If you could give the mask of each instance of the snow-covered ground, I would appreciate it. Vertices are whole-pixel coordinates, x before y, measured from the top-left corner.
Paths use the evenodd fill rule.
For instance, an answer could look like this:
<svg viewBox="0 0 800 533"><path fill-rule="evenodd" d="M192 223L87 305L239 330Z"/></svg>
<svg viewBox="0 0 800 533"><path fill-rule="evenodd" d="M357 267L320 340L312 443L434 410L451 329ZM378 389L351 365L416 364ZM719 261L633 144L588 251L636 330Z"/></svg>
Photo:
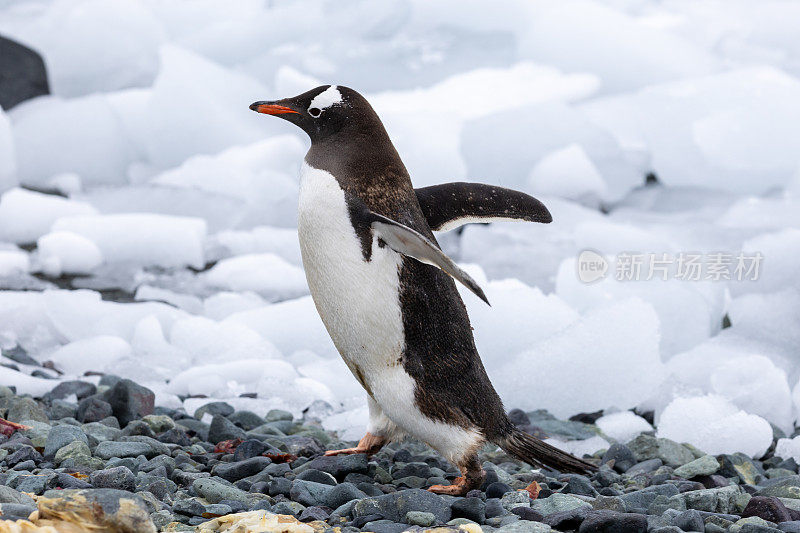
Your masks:
<svg viewBox="0 0 800 533"><path fill-rule="evenodd" d="M329 427L357 439L366 419L365 395L337 355L308 296L295 231L299 167L308 143L299 128L249 111L252 101L291 96L325 83L345 84L364 93L376 108L418 186L457 180L483 181L532 192L552 210L551 225L496 223L441 236L442 244L484 287L492 308L463 291L485 366L508 407L547 409L559 417L603 409L605 434L621 440L649 426L625 409L653 410L659 435L692 443L710 453L741 451L758 456L772 443L772 425L791 435L800 407L800 5L794 0L559 0L484 2L458 0L308 1L10 0L0 2L0 32L42 52L54 94L26 102L0 115L0 286L0 346L7 354L19 346L39 363L50 361L62 379L105 371L132 378L158 392L157 403L192 410L213 398L261 413L279 407L299 414L310 405ZM55 371L17 363L19 371L0 366L0 382L37 395L51 389ZM578 277L578 255L588 249L597 266L607 259L605 278L586 284ZM701 260L699 279L685 275L692 256ZM644 257L639 278L628 267ZM648 173L659 183L644 187Z"/></svg>

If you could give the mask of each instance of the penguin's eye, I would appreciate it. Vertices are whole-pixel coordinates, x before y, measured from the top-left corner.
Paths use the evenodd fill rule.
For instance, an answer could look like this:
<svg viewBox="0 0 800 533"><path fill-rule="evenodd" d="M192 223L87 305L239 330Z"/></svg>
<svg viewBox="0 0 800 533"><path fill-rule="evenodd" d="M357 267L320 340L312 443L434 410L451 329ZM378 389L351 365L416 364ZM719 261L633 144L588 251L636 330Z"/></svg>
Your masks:
<svg viewBox="0 0 800 533"><path fill-rule="evenodd" d="M312 107L308 109L308 111L311 116L315 118L319 117L321 113L321 109L314 107Z"/></svg>

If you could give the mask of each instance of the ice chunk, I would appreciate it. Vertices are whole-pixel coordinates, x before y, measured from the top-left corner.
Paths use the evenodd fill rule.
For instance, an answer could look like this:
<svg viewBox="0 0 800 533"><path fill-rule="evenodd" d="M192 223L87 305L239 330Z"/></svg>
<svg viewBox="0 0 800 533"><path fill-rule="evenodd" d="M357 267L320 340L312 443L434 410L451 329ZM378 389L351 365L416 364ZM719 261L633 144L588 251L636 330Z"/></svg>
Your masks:
<svg viewBox="0 0 800 533"><path fill-rule="evenodd" d="M99 0L88 0L77 3L66 0L51 2L45 9L37 11L37 17L27 27L21 28L24 40L42 53L46 61L51 90L61 96L74 97L96 92L103 92L134 86L151 85L159 66L157 52L159 43L165 38L162 26L147 6L131 0L121 0L112 4Z"/></svg>
<svg viewBox="0 0 800 533"><path fill-rule="evenodd" d="M666 356L684 351L702 342L718 332L725 309L726 295L724 284L709 282L688 282L675 279L662 280L656 270L653 279L647 280L649 273L647 267L642 267L640 280L620 281L616 279L615 264L609 256L609 269L604 280L590 284L584 283L578 277L576 264L577 259L565 259L559 268L556 281L556 293L576 309L585 310L604 305L608 302L631 297L639 297L651 304L657 312L661 328L661 349ZM621 248L613 251L661 249L652 239L647 243L646 233L633 227L608 223L579 225L576 237L584 243L597 243L602 250ZM608 238L606 245L601 245L603 238ZM618 229L612 230L615 225Z"/></svg>
<svg viewBox="0 0 800 533"><path fill-rule="evenodd" d="M53 231L69 231L83 236L95 243L108 262L127 262L140 265L154 265L166 267L190 266L201 269L205 264L203 242L206 235L206 223L202 219L152 214L116 214L114 215L74 216L59 218L53 226Z"/></svg>
<svg viewBox="0 0 800 533"><path fill-rule="evenodd" d="M85 185L118 185L125 182L127 166L137 158L136 150L119 118L104 96L92 95L67 101L53 96L40 97L17 106L10 112L14 133L19 181L28 185L45 187L53 175L72 171L80 175Z"/></svg>
<svg viewBox="0 0 800 533"><path fill-rule="evenodd" d="M226 255L239 255L265 253L275 254L292 264L298 266L302 264L298 237L296 228L278 228L266 226L258 226L248 231L223 231L211 236L209 240L210 244L224 249Z"/></svg>
<svg viewBox="0 0 800 533"><path fill-rule="evenodd" d="M53 380L36 377L8 368L4 366L0 366L0 383L12 385L16 388L17 394L29 394L36 397L40 397L52 390L57 383Z"/></svg>
<svg viewBox="0 0 800 533"><path fill-rule="evenodd" d="M623 146L646 147L652 155L652 166L661 181L672 186L702 186L743 193L761 194L788 183L797 168L797 147L800 142L800 81L780 70L768 67L752 67L648 87L634 94L596 100L582 105L580 109L595 122L614 134ZM645 122L635 118L647 115Z"/></svg>
<svg viewBox="0 0 800 533"><path fill-rule="evenodd" d="M169 336L170 343L175 347L184 351L191 355L193 364L219 362L237 359L274 359L282 356L275 346L251 329L241 324L227 321L218 322L202 317L190 317L175 322L170 331Z"/></svg>
<svg viewBox="0 0 800 533"><path fill-rule="evenodd" d="M731 283L731 293L738 294L754 291L760 292L779 291L789 287L800 288L797 272L800 271L800 229L788 228L782 230L764 234L745 241L742 246L742 251L752 257L756 254L760 254L762 258L758 271L758 279L754 281L747 281L740 283Z"/></svg>
<svg viewBox="0 0 800 533"><path fill-rule="evenodd" d="M770 425L764 418L741 410L728 400L718 395L707 395L702 397L684 398L676 398L666 407L657 423L657 436L680 442L688 442L706 453L713 455L741 452L753 458L760 458L771 445L773 433Z"/></svg>
<svg viewBox="0 0 800 533"><path fill-rule="evenodd" d="M74 375L82 375L85 371L108 372L113 372L116 364L122 359L131 355L131 345L123 339L115 336L103 335L72 342L63 346L43 359L54 362L55 367L67 374Z"/></svg>
<svg viewBox="0 0 800 533"><path fill-rule="evenodd" d="M271 301L295 298L308 293L307 284L303 270L299 267L290 264L277 255L269 253L265 254L250 254L224 259L216 264L213 268L203 274L203 279L212 286L231 291L252 291Z"/></svg>
<svg viewBox="0 0 800 533"><path fill-rule="evenodd" d="M735 405L748 413L762 416L786 432L791 433L793 426L792 400L786 373L775 366L771 360L762 355L751 355L751 356L732 359L724 363L714 371L710 378L712 391L729 400Z"/></svg>
<svg viewBox="0 0 800 533"><path fill-rule="evenodd" d="M45 234L37 240L38 259L42 263L44 271L50 276L57 277L62 273L75 274L88 274L103 262L103 256L99 248L90 240L80 235L66 231L58 231Z"/></svg>
<svg viewBox="0 0 800 533"><path fill-rule="evenodd" d="M467 291L460 292L468 307L476 344L488 369L492 369L501 367L509 357L519 353L559 332L579 319L578 313L557 296L552 294L546 295L538 288L528 286L517 280L512 279L493 281L488 283L482 282L483 274L470 265L467 269L483 288L492 306L487 306L476 297Z"/></svg>
<svg viewBox="0 0 800 533"><path fill-rule="evenodd" d="M570 71L595 73L603 79L603 91L618 92L662 81L706 74L718 68L717 60L708 50L674 33L644 22L611 5L604 5L600 1L564 1L536 2L529 16L520 19L526 21L517 34L521 53L526 57Z"/></svg>
<svg viewBox="0 0 800 533"><path fill-rule="evenodd" d="M336 431L340 440L349 440L358 441L364 436L369 418L368 407L365 405L358 408L332 415L324 420L322 424L324 429L328 431Z"/></svg>
<svg viewBox="0 0 800 533"><path fill-rule="evenodd" d="M184 187L152 184L134 186L97 189L73 196L89 203L103 214L134 213L148 213L199 218L205 220L211 232L236 227L246 215L246 202L230 195Z"/></svg>
<svg viewBox="0 0 800 533"><path fill-rule="evenodd" d="M156 317L164 330L169 330L175 321L186 316L186 313L166 304L154 302L130 303L104 302L98 292L87 290L65 291L46 291L41 294L43 308L39 312L48 320L47 324L62 337L72 341L97 336L108 335L120 337L126 340L131 340L138 322L143 318L152 315Z"/></svg>
<svg viewBox="0 0 800 533"><path fill-rule="evenodd" d="M615 413L609 414L600 417L595 423L597 426L605 435L624 444L643 432L652 431L652 426L643 418L630 411L623 411Z"/></svg>
<svg viewBox="0 0 800 533"><path fill-rule="evenodd" d="M546 156L539 161L530 173L527 189L532 193L558 196L573 199L593 199L605 197L607 188L602 176L579 144L572 144Z"/></svg>
<svg viewBox="0 0 800 533"><path fill-rule="evenodd" d="M22 250L4 249L0 249L0 277L9 277L17 274L26 273L30 270L30 262L28 254Z"/></svg>
<svg viewBox="0 0 800 533"><path fill-rule="evenodd" d="M310 295L303 297L232 314L222 322L230 321L245 325L257 332L265 339L270 340L283 353L289 354L298 350L306 349L323 356L339 356L319 316Z"/></svg>
<svg viewBox="0 0 800 533"><path fill-rule="evenodd" d="M3 110L0 108L0 194L9 189L17 185L15 153L10 120Z"/></svg>
<svg viewBox="0 0 800 533"><path fill-rule="evenodd" d="M256 294L252 293L220 292L204 300L203 305L204 309L203 314L208 317L215 320L221 320L237 312L250 310L262 307L266 304L265 300Z"/></svg>
<svg viewBox="0 0 800 533"><path fill-rule="evenodd" d="M201 155L191 157L176 168L164 172L153 178L152 183L180 188L197 189L205 192L234 198L246 204L237 223L239 227L247 228L256 225L268 225L282 227L292 227L296 225L296 216L299 166L306 150L305 145L295 135L279 135L245 146L236 146L213 156Z"/></svg>
<svg viewBox="0 0 800 533"><path fill-rule="evenodd" d="M187 294L181 294L170 290L148 285L140 285L136 290L135 299L138 301L159 301L167 303L193 314L201 314L203 311L203 302L198 297Z"/></svg>
<svg viewBox="0 0 800 533"><path fill-rule="evenodd" d="M783 459L787 459L791 458L800 463L800 435L793 438L781 438L777 440L775 451L775 455Z"/></svg>
<svg viewBox="0 0 800 533"><path fill-rule="evenodd" d="M249 103L269 97L271 93L259 83L246 75L211 62L187 50L171 45L165 45L160 50L161 69L153 87L153 92L144 113L145 147L148 158L153 164L165 168L177 165L193 154L212 154L234 145L251 143L266 137L269 132L289 132L287 124L257 115L248 109Z"/></svg>
<svg viewBox="0 0 800 533"><path fill-rule="evenodd" d="M658 346L659 339L658 318L652 306L635 297L589 312L576 323L518 355L507 354L505 364L489 374L506 404L529 410L544 408L559 417L567 417L580 412L591 412L612 407L623 409L634 407L650 396L665 378L665 369L660 360Z"/></svg>
<svg viewBox="0 0 800 533"><path fill-rule="evenodd" d="M761 294L753 293L737 297L731 301L728 313L732 324L730 332L753 341L761 342L778 348L786 353L791 354L794 364L798 363L796 348L800 342L800 332L797 327L800 316L800 291L790 288L778 292Z"/></svg>
<svg viewBox="0 0 800 533"><path fill-rule="evenodd" d="M648 169L646 164L622 151L618 142L609 132L593 123L582 113L562 103L549 103L525 106L497 112L465 123L461 137L460 151L467 165L468 175L479 181L485 181L513 188L521 189L525 187L532 170L542 159L556 151L575 144L581 147L606 182L608 199L617 199L634 187L641 184ZM520 141L524 139L524 148L520 147Z"/></svg>
<svg viewBox="0 0 800 533"><path fill-rule="evenodd" d="M578 457L582 457L585 455L592 455L601 450L606 450L610 447L610 443L605 439L599 436L595 436L588 439L580 440L563 441L555 438L549 438L544 440L549 444Z"/></svg>
<svg viewBox="0 0 800 533"><path fill-rule="evenodd" d="M95 214L96 210L89 204L52 195L15 188L4 193L0 198L0 239L20 243L33 243L41 236L49 232L52 225L60 217L75 215L88 215Z"/></svg>

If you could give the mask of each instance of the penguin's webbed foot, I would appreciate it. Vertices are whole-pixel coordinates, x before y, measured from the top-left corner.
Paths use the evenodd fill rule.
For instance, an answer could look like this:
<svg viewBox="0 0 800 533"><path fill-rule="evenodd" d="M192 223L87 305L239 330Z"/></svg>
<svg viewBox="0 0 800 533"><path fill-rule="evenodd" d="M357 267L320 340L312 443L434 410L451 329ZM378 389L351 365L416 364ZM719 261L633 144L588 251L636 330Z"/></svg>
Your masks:
<svg viewBox="0 0 800 533"><path fill-rule="evenodd" d="M386 438L381 436L374 435L368 432L359 442L356 447L336 450L329 450L324 453L325 456L333 456L340 455L359 454L363 453L369 456L373 455L379 451L386 442Z"/></svg>
<svg viewBox="0 0 800 533"><path fill-rule="evenodd" d="M454 479L451 485L434 485L428 488L428 491L438 494L457 496L465 496L469 491L481 488L486 476L486 472L481 467L476 456L467 460L461 468L462 475Z"/></svg>

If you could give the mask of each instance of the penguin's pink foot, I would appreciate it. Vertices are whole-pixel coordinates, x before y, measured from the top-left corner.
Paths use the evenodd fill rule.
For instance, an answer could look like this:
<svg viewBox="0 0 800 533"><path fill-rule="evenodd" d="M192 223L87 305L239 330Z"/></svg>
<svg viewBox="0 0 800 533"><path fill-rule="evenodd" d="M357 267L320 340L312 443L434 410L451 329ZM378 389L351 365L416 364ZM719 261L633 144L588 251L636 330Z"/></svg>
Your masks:
<svg viewBox="0 0 800 533"><path fill-rule="evenodd" d="M460 467L462 475L454 479L451 485L434 485L428 488L428 491L438 494L457 496L464 496L470 491L481 487L485 479L486 473L481 467L476 455L468 460Z"/></svg>
<svg viewBox="0 0 800 533"><path fill-rule="evenodd" d="M356 447L337 450L330 450L325 452L324 456L331 456L353 454L359 454L363 453L371 456L378 452L386 442L385 437L374 435L368 432L359 442Z"/></svg>

